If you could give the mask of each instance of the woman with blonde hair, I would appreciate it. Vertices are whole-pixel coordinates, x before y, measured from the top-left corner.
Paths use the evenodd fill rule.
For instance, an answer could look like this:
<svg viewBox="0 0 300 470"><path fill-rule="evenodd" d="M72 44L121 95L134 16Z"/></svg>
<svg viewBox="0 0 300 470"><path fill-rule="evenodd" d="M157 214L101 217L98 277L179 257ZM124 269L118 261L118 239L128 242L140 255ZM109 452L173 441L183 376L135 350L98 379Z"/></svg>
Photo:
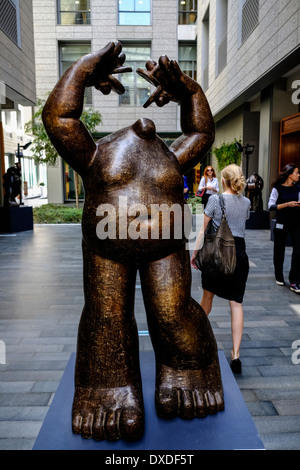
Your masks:
<svg viewBox="0 0 300 470"><path fill-rule="evenodd" d="M240 167L234 164L231 164L224 168L221 173L222 184L224 190L223 194L225 203L226 217L233 236L235 241L237 262L235 270L233 274L229 276L211 276L202 271L202 280L203 296L201 301L201 305L208 316L212 308L213 299L215 295L228 300L231 312L231 326L233 347L231 353L231 367L234 373L241 373L241 362L239 358L239 353L243 330L243 310L242 305L249 268L249 263L245 243L245 229L246 221L250 216L250 200L242 195L246 184L244 176ZM196 247L191 258L191 264L193 268L197 269L194 260L202 241L203 235L208 223L212 219L214 227L218 227L221 221L222 213L218 195L214 195L210 197L204 212L204 224L203 229L199 234L196 244Z"/></svg>
<svg viewBox="0 0 300 470"><path fill-rule="evenodd" d="M203 176L200 181L198 188L197 193L201 193L204 191L203 195L202 196L202 202L205 208L207 204L208 200L210 196L219 192L219 184L214 168L210 165L205 168Z"/></svg>

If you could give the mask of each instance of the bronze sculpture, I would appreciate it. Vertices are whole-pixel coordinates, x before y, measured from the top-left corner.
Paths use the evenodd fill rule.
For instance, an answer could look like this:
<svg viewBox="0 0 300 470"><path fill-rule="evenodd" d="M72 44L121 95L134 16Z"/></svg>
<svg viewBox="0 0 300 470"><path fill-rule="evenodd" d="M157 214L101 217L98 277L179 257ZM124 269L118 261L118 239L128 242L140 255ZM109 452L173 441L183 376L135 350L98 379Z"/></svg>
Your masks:
<svg viewBox="0 0 300 470"><path fill-rule="evenodd" d="M154 123L148 119L140 119L132 125L95 142L80 120L83 104L83 93L86 86L94 86L106 95L112 90L120 94L124 92L123 85L111 74L127 72L131 70L123 66L125 59L121 44L112 42L98 52L83 57L70 67L60 79L48 99L43 111L43 120L49 136L60 155L82 176L85 189L85 202L82 222L85 304L79 325L75 377L75 390L72 421L73 431L87 438L114 440L118 439L135 440L142 436L144 427L144 411L139 361L138 334L133 310L136 274L139 270L149 329L156 358L156 382L155 401L158 414L163 418L181 417L188 420L225 409L216 343L210 324L202 308L191 296L191 271L185 236L176 239L172 226L169 239L162 239L162 219L151 220L150 208L154 205L164 203L184 208L183 185L183 174L194 166L208 151L214 139L214 125L209 106L200 85L182 72L176 62L162 56L157 64L153 61L146 62L146 70L137 71L155 86L156 90L144 106L148 106L153 102L162 107L171 100L181 103L181 116L182 136L169 148L156 134ZM133 239L124 235L120 217L116 218L115 236L100 239L97 229L100 213L99 208L113 207L116 214L120 216L122 209L120 200L128 204L146 207L148 214L139 221L139 229L150 236ZM151 239L151 229L158 229L159 236ZM134 219L128 214L125 225Z"/></svg>

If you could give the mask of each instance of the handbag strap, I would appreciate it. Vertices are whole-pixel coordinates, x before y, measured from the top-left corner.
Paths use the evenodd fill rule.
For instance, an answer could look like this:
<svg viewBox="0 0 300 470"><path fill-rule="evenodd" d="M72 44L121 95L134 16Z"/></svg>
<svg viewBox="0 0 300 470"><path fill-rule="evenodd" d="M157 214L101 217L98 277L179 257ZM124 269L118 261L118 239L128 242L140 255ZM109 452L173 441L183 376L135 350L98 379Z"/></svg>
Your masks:
<svg viewBox="0 0 300 470"><path fill-rule="evenodd" d="M224 198L222 194L219 194L219 199L221 207L223 217L224 216L226 216L225 206L225 202Z"/></svg>

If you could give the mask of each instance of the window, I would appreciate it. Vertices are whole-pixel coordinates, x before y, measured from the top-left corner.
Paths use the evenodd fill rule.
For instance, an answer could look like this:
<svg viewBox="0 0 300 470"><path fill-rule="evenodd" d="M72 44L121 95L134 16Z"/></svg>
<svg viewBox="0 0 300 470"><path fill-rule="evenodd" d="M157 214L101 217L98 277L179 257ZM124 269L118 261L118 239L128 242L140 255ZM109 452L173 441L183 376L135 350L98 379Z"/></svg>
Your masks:
<svg viewBox="0 0 300 470"><path fill-rule="evenodd" d="M150 4L151 0L118 0L119 16L119 25L151 25L151 9Z"/></svg>
<svg viewBox="0 0 300 470"><path fill-rule="evenodd" d="M0 0L0 13L1 11L0 20L0 28L17 46L21 47L20 34L20 17L19 4L19 0Z"/></svg>
<svg viewBox="0 0 300 470"><path fill-rule="evenodd" d="M58 0L58 24L66 25L81 24L91 24L90 15L90 0Z"/></svg>
<svg viewBox="0 0 300 470"><path fill-rule="evenodd" d="M258 24L259 22L259 0L242 0L241 23L241 43L244 43L252 33Z"/></svg>
<svg viewBox="0 0 300 470"><path fill-rule="evenodd" d="M178 20L178 24L182 25L186 25L195 24L197 19L197 0L178 0L178 9L179 15Z"/></svg>
<svg viewBox="0 0 300 470"><path fill-rule="evenodd" d="M195 80L197 80L197 49L196 44L192 43L180 43L178 53L179 65L182 71L189 76Z"/></svg>
<svg viewBox="0 0 300 470"><path fill-rule="evenodd" d="M134 73L124 73L120 78L125 89L125 93L119 97L119 102L120 106L124 105L135 106L142 106L150 96L150 85L141 77L135 73L137 68L145 68L146 61L150 59L150 45L127 45L123 43L123 51L126 55L126 65L132 67Z"/></svg>
<svg viewBox="0 0 300 470"><path fill-rule="evenodd" d="M91 45L88 43L60 43L60 75L62 75L76 60L85 55L91 52ZM84 104L87 105L92 105L92 87L90 87L85 89Z"/></svg>
<svg viewBox="0 0 300 470"><path fill-rule="evenodd" d="M217 45L216 54L216 76L218 76L227 65L227 39L228 17L228 0L217 0L216 19L216 47Z"/></svg>
<svg viewBox="0 0 300 470"><path fill-rule="evenodd" d="M208 89L209 83L209 28L209 7L203 18L202 23L202 35L201 66L201 70L202 74L201 78L201 82L204 93Z"/></svg>

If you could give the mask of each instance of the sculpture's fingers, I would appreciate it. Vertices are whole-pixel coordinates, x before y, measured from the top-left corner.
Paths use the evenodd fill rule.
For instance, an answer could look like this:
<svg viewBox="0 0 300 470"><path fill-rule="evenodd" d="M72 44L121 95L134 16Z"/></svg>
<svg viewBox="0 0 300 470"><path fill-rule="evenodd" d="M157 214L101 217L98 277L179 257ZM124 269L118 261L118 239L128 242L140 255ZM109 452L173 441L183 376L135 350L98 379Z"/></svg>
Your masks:
<svg viewBox="0 0 300 470"><path fill-rule="evenodd" d="M114 77L115 76L109 75L108 78L109 82L111 86L111 89L117 93L118 94L123 94L125 91L125 89L121 82Z"/></svg>
<svg viewBox="0 0 300 470"><path fill-rule="evenodd" d="M102 81L95 85L95 88L101 91L104 95L108 95L111 92L112 88L111 84L108 81L104 82Z"/></svg>
<svg viewBox="0 0 300 470"><path fill-rule="evenodd" d="M126 57L126 56L124 52L121 52L118 57L118 64L123 65L124 61L125 63Z"/></svg>
<svg viewBox="0 0 300 470"><path fill-rule="evenodd" d="M162 87L159 85L151 95L148 99L143 106L145 108L149 107L153 102L157 102L157 100L159 96L162 91Z"/></svg>
<svg viewBox="0 0 300 470"><path fill-rule="evenodd" d="M115 47L113 52L113 56L117 57L118 56L120 55L122 50L122 46L120 42L118 41L117 40L114 44Z"/></svg>
<svg viewBox="0 0 300 470"><path fill-rule="evenodd" d="M177 61L175 60L171 60L170 63L170 68L175 76L178 78L179 78L181 74L182 76L182 72Z"/></svg>
<svg viewBox="0 0 300 470"><path fill-rule="evenodd" d="M162 91L158 97L159 98L155 101L157 105L157 106L162 107L171 101L171 97L167 92L163 91Z"/></svg>
<svg viewBox="0 0 300 470"><path fill-rule="evenodd" d="M153 76L153 72L154 68L150 73L150 71L141 69L142 68L137 68L135 72L151 84L157 87L159 86L159 81Z"/></svg>
<svg viewBox="0 0 300 470"><path fill-rule="evenodd" d="M154 60L150 59L152 60L148 60L145 65L146 65L147 72L148 71L152 71L157 65L157 64Z"/></svg>
<svg viewBox="0 0 300 470"><path fill-rule="evenodd" d="M170 72L170 62L169 58L165 55L159 58L159 62L160 70L169 74Z"/></svg>
<svg viewBox="0 0 300 470"><path fill-rule="evenodd" d="M106 46L99 51L99 55L101 56L105 54L111 53L113 52L115 47L115 43L113 42L109 42Z"/></svg>
<svg viewBox="0 0 300 470"><path fill-rule="evenodd" d="M115 67L117 68L113 69L112 73L117 74L117 73L121 73L132 72L132 68L130 67L125 66L121 66L119 67Z"/></svg>

